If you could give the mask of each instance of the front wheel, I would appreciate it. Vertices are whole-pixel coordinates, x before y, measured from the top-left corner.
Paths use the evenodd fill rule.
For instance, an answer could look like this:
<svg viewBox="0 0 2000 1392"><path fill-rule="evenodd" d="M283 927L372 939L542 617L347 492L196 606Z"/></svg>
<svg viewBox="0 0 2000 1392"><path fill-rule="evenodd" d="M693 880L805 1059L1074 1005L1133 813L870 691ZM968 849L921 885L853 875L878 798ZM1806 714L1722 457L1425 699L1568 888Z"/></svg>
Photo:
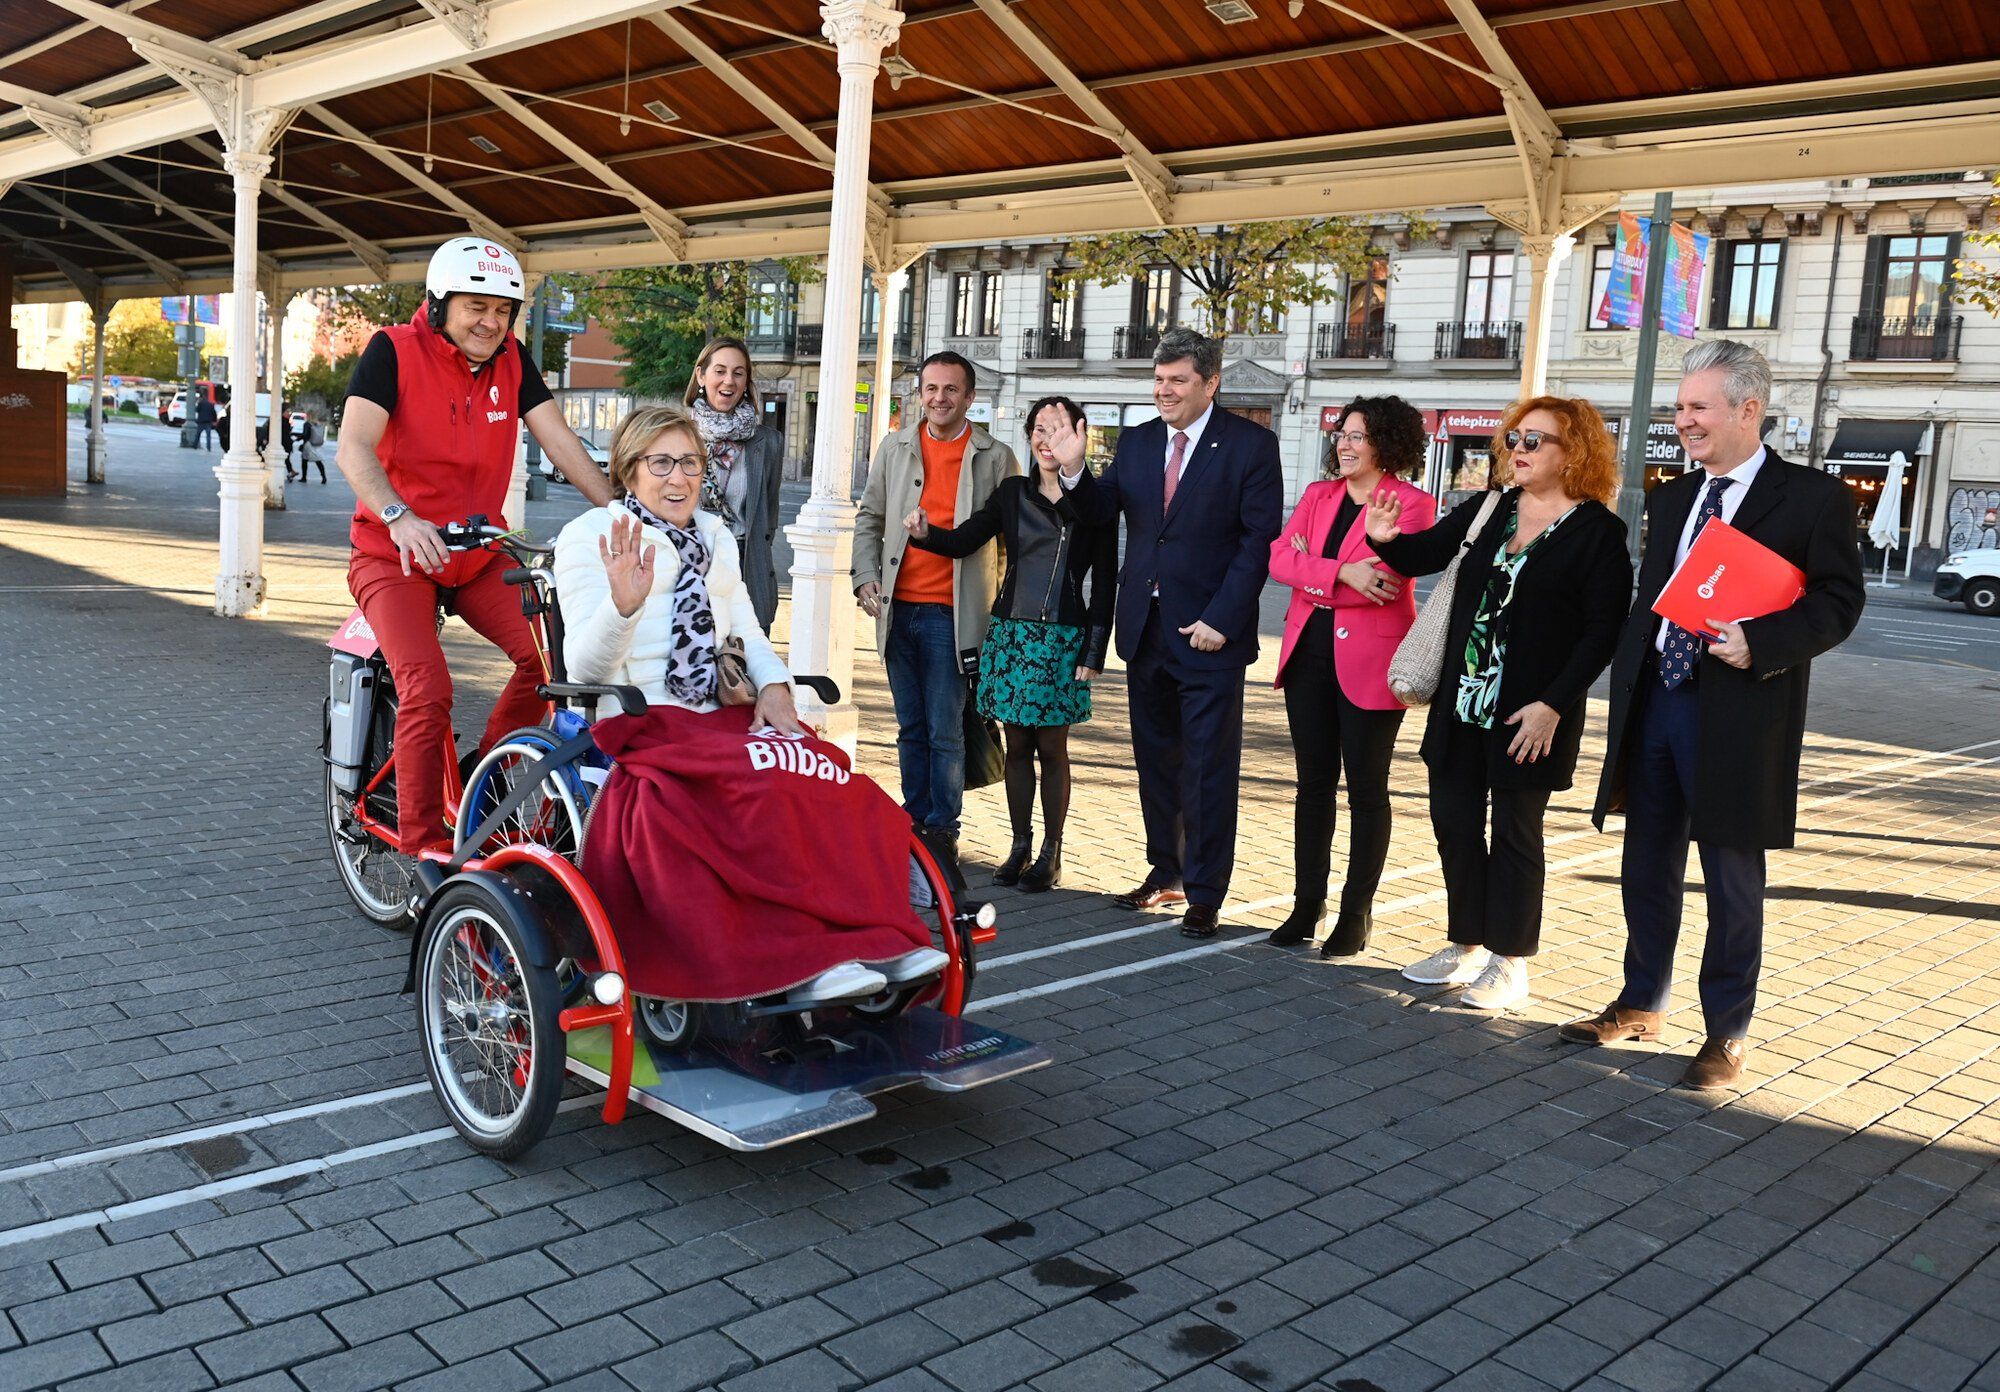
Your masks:
<svg viewBox="0 0 2000 1392"><path fill-rule="evenodd" d="M545 1135L560 1101L567 1053L560 1023L561 987L553 969L532 965L519 929L489 888L475 881L462 880L442 888L430 911L416 974L420 1033L429 1080L453 1125L473 1148L503 1160L523 1153Z"/></svg>
<svg viewBox="0 0 2000 1392"><path fill-rule="evenodd" d="M2000 613L2000 581L1980 580L1968 584L1964 593L1964 601L1969 611L1976 614L1990 616Z"/></svg>

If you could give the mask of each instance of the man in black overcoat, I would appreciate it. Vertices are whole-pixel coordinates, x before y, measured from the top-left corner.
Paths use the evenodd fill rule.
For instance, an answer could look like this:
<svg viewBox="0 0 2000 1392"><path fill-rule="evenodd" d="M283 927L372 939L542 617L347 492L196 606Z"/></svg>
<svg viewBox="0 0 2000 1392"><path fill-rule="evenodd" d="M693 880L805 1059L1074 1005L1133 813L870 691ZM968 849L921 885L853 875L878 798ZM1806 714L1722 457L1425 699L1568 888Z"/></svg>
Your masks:
<svg viewBox="0 0 2000 1392"><path fill-rule="evenodd" d="M1699 343L1687 353L1675 407L1675 427L1697 469L1654 488L1645 502L1648 528L1635 599L1612 664L1608 745L1594 817L1600 830L1609 811L1627 814L1621 888L1628 933L1622 992L1602 1013L1563 1025L1562 1036L1583 1044L1658 1038L1669 1002L1690 838L1698 845L1706 888L1709 927L1698 981L1706 1040L1684 1073L1683 1087L1728 1088L1741 1074L1761 963L1766 851L1793 845L1811 659L1842 643L1858 623L1865 592L1850 495L1841 480L1770 454L1759 438L1772 387L1769 365L1755 349L1726 339ZM1706 616L1719 641L1678 628L1651 609L1700 528L1717 516L1804 572L1805 594L1785 610L1740 622L1727 613Z"/></svg>

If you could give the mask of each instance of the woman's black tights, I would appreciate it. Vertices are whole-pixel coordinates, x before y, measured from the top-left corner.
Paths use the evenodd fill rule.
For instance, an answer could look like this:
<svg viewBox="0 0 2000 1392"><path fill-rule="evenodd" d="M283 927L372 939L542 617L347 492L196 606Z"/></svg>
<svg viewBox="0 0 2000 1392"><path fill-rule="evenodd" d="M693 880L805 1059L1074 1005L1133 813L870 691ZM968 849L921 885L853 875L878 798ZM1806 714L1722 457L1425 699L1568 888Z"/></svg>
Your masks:
<svg viewBox="0 0 2000 1392"><path fill-rule="evenodd" d="M1071 783L1068 747L1069 726L1064 725L1036 727L1005 724L1005 782L1012 833L1017 839L1032 835L1032 808L1037 782L1036 761L1039 757L1041 796L1045 839L1060 839L1068 810Z"/></svg>

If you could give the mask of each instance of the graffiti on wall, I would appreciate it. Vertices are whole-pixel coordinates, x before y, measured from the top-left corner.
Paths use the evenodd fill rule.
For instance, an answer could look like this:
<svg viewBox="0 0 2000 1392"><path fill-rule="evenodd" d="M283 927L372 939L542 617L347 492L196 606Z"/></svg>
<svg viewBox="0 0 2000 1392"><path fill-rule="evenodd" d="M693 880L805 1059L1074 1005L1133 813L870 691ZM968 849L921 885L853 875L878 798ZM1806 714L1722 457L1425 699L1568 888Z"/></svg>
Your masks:
<svg viewBox="0 0 2000 1392"><path fill-rule="evenodd" d="M2000 518L2000 488L1974 488L1958 487L1953 490L1949 499L1947 549L1950 553L2000 547L2000 525L1996 525L1996 518Z"/></svg>

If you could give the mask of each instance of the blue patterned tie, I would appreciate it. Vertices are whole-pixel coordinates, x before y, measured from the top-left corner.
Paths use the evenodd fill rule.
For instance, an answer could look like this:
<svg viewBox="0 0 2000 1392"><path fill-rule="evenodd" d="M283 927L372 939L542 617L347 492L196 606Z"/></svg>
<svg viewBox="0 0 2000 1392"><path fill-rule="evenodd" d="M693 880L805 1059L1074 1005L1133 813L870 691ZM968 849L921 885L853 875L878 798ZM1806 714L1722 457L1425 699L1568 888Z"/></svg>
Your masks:
<svg viewBox="0 0 2000 1392"><path fill-rule="evenodd" d="M1689 678L1706 639L1670 622L1659 666L1662 682L1668 690L1676 689ZM1723 491L1734 481L1726 476L1711 479L1702 497L1693 535L1698 537L1709 520L1721 516Z"/></svg>

